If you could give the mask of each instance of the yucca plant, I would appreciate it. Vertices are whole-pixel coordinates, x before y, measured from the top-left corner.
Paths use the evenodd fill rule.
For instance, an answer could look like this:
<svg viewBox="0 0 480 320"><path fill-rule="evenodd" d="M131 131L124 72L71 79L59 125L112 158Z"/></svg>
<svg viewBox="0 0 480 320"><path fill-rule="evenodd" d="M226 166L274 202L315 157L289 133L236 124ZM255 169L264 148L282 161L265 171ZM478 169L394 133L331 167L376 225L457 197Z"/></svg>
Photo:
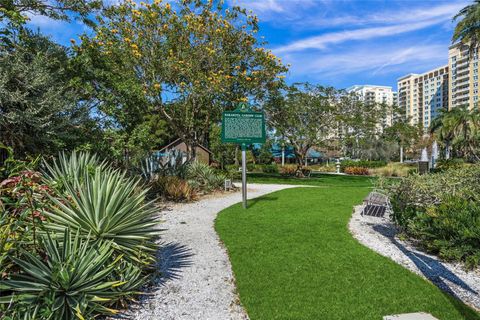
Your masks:
<svg viewBox="0 0 480 320"><path fill-rule="evenodd" d="M12 261L17 265L20 271L10 279L0 282L0 289L11 294L4 296L0 296L0 303L9 305L5 315L15 319L52 319L56 320L83 319L90 319L99 314L116 314L115 310L107 308L125 293L114 288L124 285L124 281L116 280L110 280L112 272L122 258L111 259L114 254L111 242L93 242L88 238L81 238L78 233L73 237L67 228L63 234L61 241L54 239L47 234L43 236L42 241L45 257L40 257L30 252L23 252L22 259L12 257Z"/></svg>
<svg viewBox="0 0 480 320"><path fill-rule="evenodd" d="M153 206L153 202L145 202L146 190L140 188L138 180L127 178L125 172L97 167L93 174L84 173L83 183L66 182L64 186L64 195L58 198L52 199L55 205L44 213L51 221L45 225L47 229L61 232L67 227L79 231L85 238L88 234L91 240L112 241L115 249L123 253L128 253L125 258L142 258L142 253L155 251L154 239L159 235L158 222L156 215L157 209ZM153 259L153 255L149 253L150 258Z"/></svg>
<svg viewBox="0 0 480 320"><path fill-rule="evenodd" d="M59 153L58 158L53 160L53 163L51 164L44 160L43 165L44 167L43 174L47 180L59 189L62 189L66 183L75 184L82 183L86 173L93 174L97 168L104 171L107 167L107 163L105 161L101 162L95 154L91 154L87 152L78 152L74 151L68 155L63 152Z"/></svg>

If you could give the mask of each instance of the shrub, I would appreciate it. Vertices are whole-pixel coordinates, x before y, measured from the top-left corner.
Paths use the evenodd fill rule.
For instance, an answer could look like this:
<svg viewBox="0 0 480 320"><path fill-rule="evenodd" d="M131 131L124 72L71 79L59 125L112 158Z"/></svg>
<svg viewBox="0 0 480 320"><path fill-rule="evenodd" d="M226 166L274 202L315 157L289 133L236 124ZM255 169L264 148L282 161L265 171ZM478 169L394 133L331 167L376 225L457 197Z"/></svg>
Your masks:
<svg viewBox="0 0 480 320"><path fill-rule="evenodd" d="M369 175L369 171L368 168L362 167L357 167L353 166L355 167L345 167L344 169L344 173L351 175Z"/></svg>
<svg viewBox="0 0 480 320"><path fill-rule="evenodd" d="M403 177L413 173L417 171L416 167L415 167L411 165L398 163L390 163L386 165L387 166L377 168L373 168L369 169L370 175L380 176L387 177Z"/></svg>
<svg viewBox="0 0 480 320"><path fill-rule="evenodd" d="M226 177L222 174L217 171L213 168L202 162L195 161L190 163L186 169L185 177L190 185L194 188L199 191L210 192L222 188Z"/></svg>
<svg viewBox="0 0 480 320"><path fill-rule="evenodd" d="M361 160L357 161L353 160L345 160L341 162L341 170L344 170L344 168L349 167L355 167L372 168L376 168L383 167L387 165L386 161L379 160L375 161Z"/></svg>
<svg viewBox="0 0 480 320"><path fill-rule="evenodd" d="M52 204L50 197L54 195L53 190L44 183L39 172L25 170L0 182L0 277L11 272L12 264L9 258L13 256L17 257L21 256L20 250L31 251L35 251L38 249L36 240L38 231L41 227L45 218L43 210Z"/></svg>
<svg viewBox="0 0 480 320"><path fill-rule="evenodd" d="M280 174L286 176L295 176L297 171L298 166L296 165L285 165L282 167L280 167Z"/></svg>
<svg viewBox="0 0 480 320"><path fill-rule="evenodd" d="M85 172L83 176L83 183L65 181L64 188L64 194L58 199L53 199L56 206L44 212L46 216L52 220L47 227L51 230L62 232L66 227L80 231L83 236L90 235L93 240L112 241L121 253L138 254L146 250L153 251L155 247L154 240L159 233L156 209L151 202L145 203L145 197L147 190L140 190L139 181L127 178L125 172L108 169L98 167L92 176Z"/></svg>
<svg viewBox="0 0 480 320"><path fill-rule="evenodd" d="M90 318L97 314L114 314L115 311L104 306L106 300L110 304L121 296L120 292L113 289L124 284L120 281L110 278L119 259L109 262L113 254L112 242L91 242L88 238L82 239L78 234L74 239L66 228L62 241L57 241L48 236L43 237L44 259L29 252L24 252L24 259L11 258L21 271L17 275L1 283L3 290L9 290L12 294L1 297L0 303L12 305L11 309L7 309L7 313L14 319L22 318L29 319L77 319Z"/></svg>
<svg viewBox="0 0 480 320"><path fill-rule="evenodd" d="M328 173L332 172L336 172L336 167L334 163L333 163L329 165L310 165L309 168L314 171L322 172L326 172Z"/></svg>
<svg viewBox="0 0 480 320"><path fill-rule="evenodd" d="M440 171L444 171L450 169L459 169L463 167L467 166L467 164L465 164L463 159L450 159L446 160L439 160L436 165L435 171L440 172Z"/></svg>
<svg viewBox="0 0 480 320"><path fill-rule="evenodd" d="M159 193L169 200L176 201L191 201L197 199L197 194L194 188L185 180L179 178L175 176L166 176L164 177L158 177L154 184Z"/></svg>
<svg viewBox="0 0 480 320"><path fill-rule="evenodd" d="M262 172L266 173L270 173L272 174L277 173L279 172L278 168L276 164L271 164L269 165L264 165L262 168Z"/></svg>
<svg viewBox="0 0 480 320"><path fill-rule="evenodd" d="M388 183L382 188L389 194L393 209L393 219L401 227L405 234L419 241L421 245L429 251L439 255L445 259L462 261L471 266L477 264L480 256L480 226L478 222L480 218L480 183L480 165L473 165L467 168L451 169L438 173L423 175L410 175L399 180Z"/></svg>
<svg viewBox="0 0 480 320"><path fill-rule="evenodd" d="M90 319L113 312L110 307L133 297L148 279L155 256L155 241L159 233L156 211L151 202L144 201L146 192L137 180L128 178L124 172L109 168L108 164L99 162L95 156L82 153L63 154L52 164L46 163L44 176L37 172L26 171L2 181L0 185L1 204L0 219L0 241L1 277L6 279L0 283L0 313L7 319L75 319L84 317ZM77 234L73 239L69 234L69 230L74 230Z"/></svg>

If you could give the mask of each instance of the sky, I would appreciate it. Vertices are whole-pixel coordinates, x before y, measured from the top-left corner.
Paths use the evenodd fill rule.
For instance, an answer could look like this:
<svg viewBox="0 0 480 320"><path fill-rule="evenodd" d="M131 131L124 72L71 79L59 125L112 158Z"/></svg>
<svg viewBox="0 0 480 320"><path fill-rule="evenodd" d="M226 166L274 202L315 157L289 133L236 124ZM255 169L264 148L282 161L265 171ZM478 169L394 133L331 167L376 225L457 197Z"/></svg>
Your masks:
<svg viewBox="0 0 480 320"><path fill-rule="evenodd" d="M268 42L267 47L291 66L286 78L289 83L307 81L315 84L328 85L343 89L356 84L391 85L396 91L396 79L410 73L421 73L448 63L448 49L455 24L451 19L459 10L472 2L468 0L276 0L226 0L227 5L239 5L253 11L260 18L260 31L258 35ZM70 39L77 39L78 35L88 30L79 22L53 21L45 17L32 16L30 23L31 27L49 35L57 42L68 45Z"/></svg>

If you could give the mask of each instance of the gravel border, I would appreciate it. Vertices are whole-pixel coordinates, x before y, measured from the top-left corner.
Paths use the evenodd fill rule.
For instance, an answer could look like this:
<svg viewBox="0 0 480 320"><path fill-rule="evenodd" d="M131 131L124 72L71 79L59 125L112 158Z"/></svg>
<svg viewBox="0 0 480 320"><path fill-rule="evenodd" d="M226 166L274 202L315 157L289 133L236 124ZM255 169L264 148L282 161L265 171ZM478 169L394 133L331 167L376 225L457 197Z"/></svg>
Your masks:
<svg viewBox="0 0 480 320"><path fill-rule="evenodd" d="M430 281L444 291L461 300L475 309L480 311L480 270L466 271L461 264L443 262L437 257L418 250L414 246L411 242L400 240L397 236L397 229L389 219L361 215L364 206L360 205L355 207L348 226L351 233L360 243L382 255L391 259L397 263Z"/></svg>
<svg viewBox="0 0 480 320"><path fill-rule="evenodd" d="M161 275L154 288L126 313L122 317L128 319L155 320L160 319L191 320L195 319L210 320L244 320L249 318L241 306L237 295L231 265L227 253L214 229L214 221L221 210L241 201L241 191L212 194L196 202L190 203L173 204L167 209L161 211L162 228L166 230L162 233L159 257L160 263L158 267ZM290 185L257 184L248 184L248 198L255 198L275 191L298 186Z"/></svg>

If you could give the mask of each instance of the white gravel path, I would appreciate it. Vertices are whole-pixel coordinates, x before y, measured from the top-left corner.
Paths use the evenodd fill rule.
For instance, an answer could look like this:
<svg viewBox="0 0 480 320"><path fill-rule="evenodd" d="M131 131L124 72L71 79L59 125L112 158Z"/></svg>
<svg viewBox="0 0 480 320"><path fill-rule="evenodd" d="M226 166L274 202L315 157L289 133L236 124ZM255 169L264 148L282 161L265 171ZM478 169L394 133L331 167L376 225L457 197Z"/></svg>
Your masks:
<svg viewBox="0 0 480 320"><path fill-rule="evenodd" d="M193 203L176 204L161 212L161 217L164 221L161 226L166 229L162 235L162 241L163 245L160 253L159 266L162 276L148 298L144 298L124 316L129 319L154 320L160 319L165 320L192 320L196 319L209 320L248 319L247 315L239 304L230 263L227 253L214 229L214 221L219 211L241 201L241 191L212 195ZM250 184L248 188L248 197L252 198L283 189L296 186Z"/></svg>
<svg viewBox="0 0 480 320"><path fill-rule="evenodd" d="M430 255L416 249L412 243L398 239L396 229L389 219L367 216L361 216L362 206L357 206L349 223L349 227L350 231L359 242L382 255L387 257L399 264L419 275L429 280L443 290L458 298L475 309L480 310L480 270L476 270L467 272L460 264L449 263L440 261L436 256Z"/></svg>

